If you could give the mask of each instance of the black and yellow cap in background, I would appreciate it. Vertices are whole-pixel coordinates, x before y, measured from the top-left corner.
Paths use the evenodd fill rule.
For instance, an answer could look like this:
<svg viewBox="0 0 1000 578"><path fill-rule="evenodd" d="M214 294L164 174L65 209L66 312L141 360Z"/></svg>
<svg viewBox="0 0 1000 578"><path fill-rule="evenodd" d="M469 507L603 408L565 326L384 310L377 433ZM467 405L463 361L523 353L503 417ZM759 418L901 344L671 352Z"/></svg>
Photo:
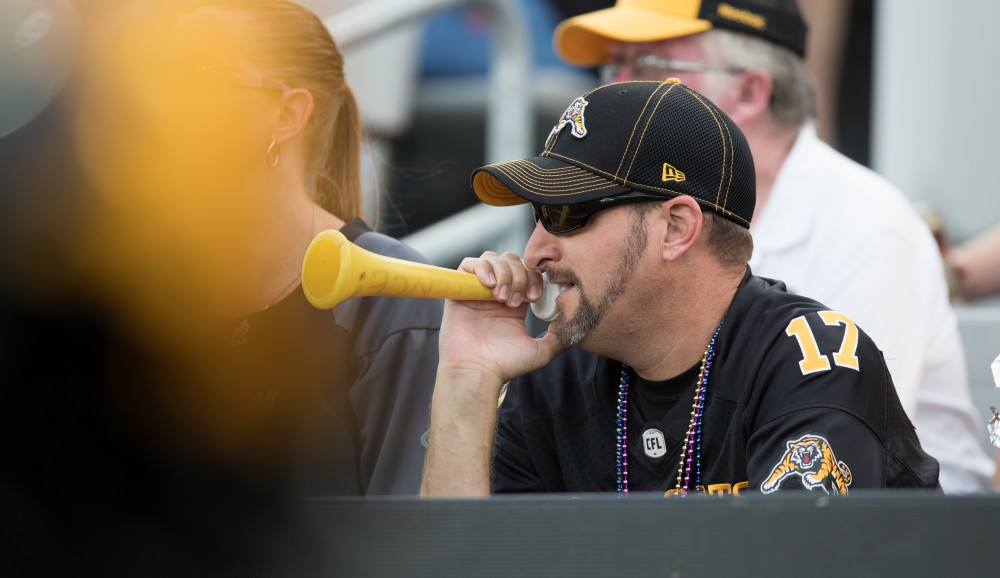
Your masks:
<svg viewBox="0 0 1000 578"><path fill-rule="evenodd" d="M542 204L573 204L638 192L662 195L665 199L684 194L697 199L701 205L749 229L756 201L754 165L747 141L735 124L708 99L673 78L663 82L635 81L604 85L574 100L563 114L549 135L543 152L537 157L489 165L472 171L472 186L480 200L490 205L507 206L530 202Z"/></svg>
<svg viewBox="0 0 1000 578"><path fill-rule="evenodd" d="M621 42L653 42L692 35L714 28L723 28L763 38L790 49L802 57L805 53L807 28L795 0L618 0L615 6L567 19L558 26L554 35L554 49L567 62L582 66L598 65L609 57L611 44Z"/></svg>

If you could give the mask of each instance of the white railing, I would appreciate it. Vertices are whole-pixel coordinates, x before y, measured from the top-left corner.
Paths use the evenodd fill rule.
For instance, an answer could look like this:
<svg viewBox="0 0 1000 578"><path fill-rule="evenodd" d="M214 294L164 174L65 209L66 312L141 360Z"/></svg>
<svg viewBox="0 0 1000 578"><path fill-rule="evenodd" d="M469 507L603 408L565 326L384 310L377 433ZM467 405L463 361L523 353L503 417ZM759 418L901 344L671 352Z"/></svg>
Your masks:
<svg viewBox="0 0 1000 578"><path fill-rule="evenodd" d="M530 83L532 74L531 45L524 19L516 3L509 0L367 0L338 12L324 21L341 48L352 46L387 31L447 8L463 5L474 5L487 11L493 24L493 46L489 75L489 100L486 118L486 160L491 163L530 156L533 119L532 93ZM524 208L499 208L477 205L425 228L403 239L433 262L440 264L453 264L465 256L487 250L514 250L520 253L530 232L531 221ZM472 194L471 191L461 191L454 194Z"/></svg>

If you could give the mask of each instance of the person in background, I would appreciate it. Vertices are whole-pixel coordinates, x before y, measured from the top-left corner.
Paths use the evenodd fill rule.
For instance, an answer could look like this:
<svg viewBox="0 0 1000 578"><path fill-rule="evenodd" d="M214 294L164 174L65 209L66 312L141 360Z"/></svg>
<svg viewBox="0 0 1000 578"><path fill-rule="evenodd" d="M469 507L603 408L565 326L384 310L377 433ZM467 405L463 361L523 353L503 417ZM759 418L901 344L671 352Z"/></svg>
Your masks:
<svg viewBox="0 0 1000 578"><path fill-rule="evenodd" d="M822 26L811 27L807 38L806 59L806 66L810 73L815 86L815 122L817 133L821 140L836 148L838 144L838 131L839 97L845 48L848 38L848 28L851 10L855 0L812 0L799 3L805 23L822 23Z"/></svg>
<svg viewBox="0 0 1000 578"><path fill-rule="evenodd" d="M807 39L806 65L812 75L816 88L816 116L815 123L818 135L825 142L837 148L838 140L839 94L851 13L857 3L853 0L811 0L799 5L806 23L821 22L824 26L812 30ZM550 0L564 19L610 7L615 4L615 0Z"/></svg>
<svg viewBox="0 0 1000 578"><path fill-rule="evenodd" d="M959 245L952 248L947 253L948 263L952 266L955 273L955 286L957 295L965 301L975 301L1000 294L1000 226L996 226Z"/></svg>
<svg viewBox="0 0 1000 578"><path fill-rule="evenodd" d="M414 493L419 482L442 304L431 301L361 299L326 312L308 307L297 286L303 254L316 230L336 228L370 250L412 260L420 256L391 239L369 232L357 211L357 118L335 44L315 17L289 1L135 2L107 0L77 3L78 18L67 19L48 2L0 3L0 19L22 42L0 43L0 69L1 86L25 86L19 76L66 79L65 86L31 95L31 109L4 106L0 118L0 327L0 427L5 467L0 470L0 498L10 529L0 552L1 575L272 576L290 548L306 555L324 546L301 516L298 495ZM59 53L75 63L67 72L43 57ZM81 32L62 44L68 23ZM22 94L0 90L3 105Z"/></svg>
<svg viewBox="0 0 1000 578"><path fill-rule="evenodd" d="M945 253L947 262L953 271L954 290L957 296L963 300L972 302L990 298L1000 294L1000 224L957 246L951 248ZM996 452L997 471L994 480L994 488L1000 492L1000 452ZM1000 387L1000 355L992 365L998 389Z"/></svg>
<svg viewBox="0 0 1000 578"><path fill-rule="evenodd" d="M416 494L420 483L442 305L440 301L369 298L348 301L327 312L310 306L300 287L302 260L311 241L321 231L334 229L373 253L415 261L423 258L404 244L371 231L362 219L359 174L360 125L357 104L345 80L341 53L317 16L288 0L206 0L128 9L98 48L80 108L80 147L86 167L105 199L89 255L96 278L124 309L123 325L134 334L142 367L162 365L174 371L150 372L151 391L124 401L154 416L131 425L155 450L180 453L199 466L227 468L268 485L312 495Z"/></svg>
<svg viewBox="0 0 1000 578"><path fill-rule="evenodd" d="M712 100L738 124L750 143L757 169L757 206L753 220L754 252L750 265L755 274L784 280L792 292L810 296L848 315L869 333L883 351L904 408L912 418L924 449L941 461L941 488L950 494L988 491L994 470L981 445L983 429L971 405L962 345L950 303L940 255L929 231L902 193L874 172L847 159L817 138L814 123L814 91L803 59L807 30L794 0L767 2L758 0L697 2L620 0L614 7L571 18L561 24L553 37L557 51L566 61L583 66L601 66L604 81L659 80L674 76Z"/></svg>

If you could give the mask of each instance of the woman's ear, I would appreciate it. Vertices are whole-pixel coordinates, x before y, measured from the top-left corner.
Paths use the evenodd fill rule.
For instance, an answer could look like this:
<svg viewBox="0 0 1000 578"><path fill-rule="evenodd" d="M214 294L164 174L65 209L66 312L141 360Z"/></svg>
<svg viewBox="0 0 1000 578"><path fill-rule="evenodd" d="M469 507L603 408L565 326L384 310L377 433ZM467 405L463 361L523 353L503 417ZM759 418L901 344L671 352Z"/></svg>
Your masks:
<svg viewBox="0 0 1000 578"><path fill-rule="evenodd" d="M279 111L273 129L273 137L277 144L281 144L294 138L303 132L312 118L314 107L314 101L312 95L308 90L300 88L294 88L286 91L282 94Z"/></svg>
<svg viewBox="0 0 1000 578"><path fill-rule="evenodd" d="M698 203L693 197L686 195L681 195L664 203L661 207L662 233L660 238L661 248L661 255L664 261L675 262L686 254L696 242L702 230L703 218L701 208Z"/></svg>
<svg viewBox="0 0 1000 578"><path fill-rule="evenodd" d="M727 113L737 125L758 119L768 112L773 91L773 81L771 76L766 72L755 70L749 70L735 76L731 91L732 102L728 108Z"/></svg>

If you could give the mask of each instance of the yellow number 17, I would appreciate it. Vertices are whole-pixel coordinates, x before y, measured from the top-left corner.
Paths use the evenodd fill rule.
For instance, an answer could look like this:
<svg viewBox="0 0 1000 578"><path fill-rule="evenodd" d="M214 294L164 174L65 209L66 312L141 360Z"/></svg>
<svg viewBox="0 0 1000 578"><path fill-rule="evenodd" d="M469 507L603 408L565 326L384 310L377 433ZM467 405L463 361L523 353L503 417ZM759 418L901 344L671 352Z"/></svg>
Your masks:
<svg viewBox="0 0 1000 578"><path fill-rule="evenodd" d="M829 358L820 352L818 344L805 316L801 316L792 320L787 327L785 333L791 337L795 337L804 357L798 364L803 375L830 370L831 366ZM848 317L841 313L834 311L820 311L819 315L823 322L829 326L843 325L846 330L839 350L833 354L834 363L840 367L859 370L859 361L856 354L858 345L859 336L857 327Z"/></svg>

